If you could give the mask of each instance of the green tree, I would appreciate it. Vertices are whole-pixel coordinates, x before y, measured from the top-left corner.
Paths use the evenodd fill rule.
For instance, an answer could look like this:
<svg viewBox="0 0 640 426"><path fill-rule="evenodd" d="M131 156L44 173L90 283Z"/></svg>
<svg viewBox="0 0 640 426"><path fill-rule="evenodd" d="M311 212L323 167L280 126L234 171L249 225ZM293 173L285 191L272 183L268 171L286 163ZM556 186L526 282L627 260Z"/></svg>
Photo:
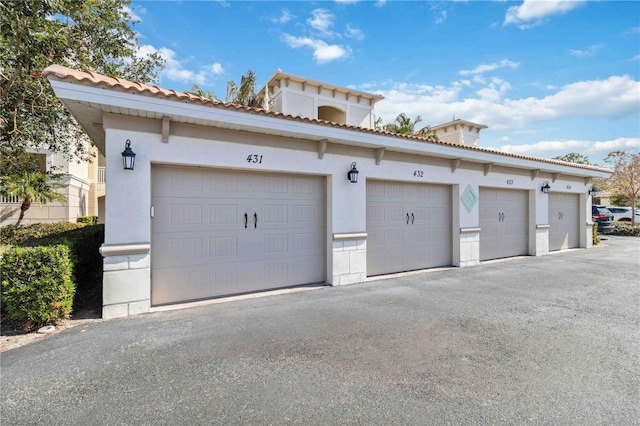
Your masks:
<svg viewBox="0 0 640 426"><path fill-rule="evenodd" d="M56 191L66 186L53 179L49 178L47 175L41 172L25 172L20 175L14 175L3 180L8 195L16 196L23 200L20 208L21 212L16 225L20 225L25 213L30 207L33 201L36 201L41 208L43 202L50 202L54 201L65 202L67 197Z"/></svg>
<svg viewBox="0 0 640 426"><path fill-rule="evenodd" d="M627 197L631 202L632 211L635 211L637 204L636 200L640 197L640 153L624 151L615 151L608 154L604 161L608 164L612 166L613 173L608 180L608 188L615 194ZM635 215L632 214L632 225L635 225Z"/></svg>
<svg viewBox="0 0 640 426"><path fill-rule="evenodd" d="M232 80L227 83L226 97L226 101L233 103L251 107L262 108L264 100L264 95L258 95L256 88L257 79L253 70L249 69L246 75L242 75L239 86Z"/></svg>
<svg viewBox="0 0 640 426"><path fill-rule="evenodd" d="M0 154L4 157L14 157L28 148L48 150L84 160L88 160L88 138L56 96L41 72L52 63L145 83L154 82L164 62L157 53L140 55L137 35L132 28L135 23L128 11L129 0L9 0L0 2L0 98L2 114L0 121Z"/></svg>
<svg viewBox="0 0 640 426"><path fill-rule="evenodd" d="M383 126L383 130L385 130L393 133L404 134L415 134L415 125L422 121L421 115L416 116L413 121L408 115L404 113L400 113L396 118L393 123L390 123Z"/></svg>
<svg viewBox="0 0 640 426"><path fill-rule="evenodd" d="M202 88L195 84L190 88L191 89L185 91L185 93L210 99L218 99L215 93L216 92L206 90Z"/></svg>
<svg viewBox="0 0 640 426"><path fill-rule="evenodd" d="M253 71L249 69L247 73L241 77L239 86L232 80L227 82L225 101L236 104L258 108L263 108L264 104L264 95L256 92L257 77ZM193 87L185 92L194 95L212 99L218 99L215 92L204 89L194 84Z"/></svg>
<svg viewBox="0 0 640 426"><path fill-rule="evenodd" d="M558 156L551 158L554 159L563 161L577 164L592 165L589 161L588 157L585 156L581 154L573 152L572 152L562 156Z"/></svg>

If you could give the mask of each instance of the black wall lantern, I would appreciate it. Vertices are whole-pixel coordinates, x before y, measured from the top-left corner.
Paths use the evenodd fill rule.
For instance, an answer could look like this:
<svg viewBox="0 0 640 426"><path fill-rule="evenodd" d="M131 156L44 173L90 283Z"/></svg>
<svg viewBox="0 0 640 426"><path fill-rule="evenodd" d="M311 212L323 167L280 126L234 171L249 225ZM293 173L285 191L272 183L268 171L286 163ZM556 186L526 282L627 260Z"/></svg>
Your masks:
<svg viewBox="0 0 640 426"><path fill-rule="evenodd" d="M548 181L546 181L541 188L541 191L545 194L549 194L551 188Z"/></svg>
<svg viewBox="0 0 640 426"><path fill-rule="evenodd" d="M135 157L136 155L130 147L131 143L132 142L128 139L127 138L125 145L125 150L121 153L123 158L123 165L125 170L134 170L135 161Z"/></svg>
<svg viewBox="0 0 640 426"><path fill-rule="evenodd" d="M349 171L347 175L348 179L351 183L357 183L358 178L358 174L359 172L356 168L356 162L354 162L351 164L351 168Z"/></svg>
<svg viewBox="0 0 640 426"><path fill-rule="evenodd" d="M591 197L596 197L597 193L597 190L595 186L591 186L593 187L588 191L588 195L593 196Z"/></svg>

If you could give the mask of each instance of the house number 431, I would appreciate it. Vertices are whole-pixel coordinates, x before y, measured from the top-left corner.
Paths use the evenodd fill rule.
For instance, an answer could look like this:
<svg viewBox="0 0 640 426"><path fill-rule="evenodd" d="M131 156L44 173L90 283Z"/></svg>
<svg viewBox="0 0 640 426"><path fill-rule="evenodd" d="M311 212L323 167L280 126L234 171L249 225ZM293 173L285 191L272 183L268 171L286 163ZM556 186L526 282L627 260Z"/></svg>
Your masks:
<svg viewBox="0 0 640 426"><path fill-rule="evenodd" d="M261 164L262 162L262 157L264 156L260 155L250 154L247 158L247 162L252 163L256 163Z"/></svg>

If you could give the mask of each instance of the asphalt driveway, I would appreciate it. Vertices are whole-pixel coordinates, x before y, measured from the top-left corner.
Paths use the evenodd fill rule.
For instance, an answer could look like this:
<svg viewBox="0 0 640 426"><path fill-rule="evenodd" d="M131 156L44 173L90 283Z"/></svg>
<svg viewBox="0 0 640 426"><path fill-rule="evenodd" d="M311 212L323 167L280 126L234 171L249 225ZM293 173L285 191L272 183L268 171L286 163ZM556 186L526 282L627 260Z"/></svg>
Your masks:
<svg viewBox="0 0 640 426"><path fill-rule="evenodd" d="M333 287L100 322L72 328L31 344L1 354L1 425L245 424L640 424L640 238L608 237L602 247L484 264L475 267L429 272L344 287Z"/></svg>

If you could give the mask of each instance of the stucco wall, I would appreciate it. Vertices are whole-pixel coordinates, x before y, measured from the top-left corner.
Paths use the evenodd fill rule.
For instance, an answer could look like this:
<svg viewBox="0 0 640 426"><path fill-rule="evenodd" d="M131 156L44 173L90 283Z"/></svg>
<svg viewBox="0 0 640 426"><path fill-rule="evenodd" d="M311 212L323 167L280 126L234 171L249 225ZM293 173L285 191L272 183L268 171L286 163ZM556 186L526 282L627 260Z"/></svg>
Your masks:
<svg viewBox="0 0 640 426"><path fill-rule="evenodd" d="M479 262L479 211L477 202L470 210L461 201L462 194L468 189L478 197L481 187L507 188L527 191L529 195L529 255L539 255L547 253L548 196L539 191L544 181L551 181L552 191L586 194L587 185L583 179L553 176L543 173L534 176L531 171L497 166L488 170L484 164L393 152L386 152L378 165L375 150L344 145L328 144L321 160L318 154L318 142L176 123L171 123L169 143L161 142L161 121L105 114L107 182L105 220L106 224L105 245L111 247L138 245L149 246L151 239L151 170L154 164L168 164L231 169L241 171L283 172L324 176L326 181L327 253L326 281L335 285L363 281L366 276L366 237L366 184L369 179L442 184L450 187L452 194L452 214L453 266L470 266ZM123 279L130 273L131 297L128 303L126 295L116 300L104 311L118 314L144 311L150 300L140 300L140 294L146 294L150 281L149 269L145 262L152 260L149 254L136 253L144 258L132 268L121 251L117 259L104 258L112 269L105 276L105 289L110 286L123 287ZM135 171L123 170L121 153L126 139L131 139L131 147L137 153ZM350 165L355 160L359 173L359 182L355 184L348 182L346 175ZM247 163L247 155L262 155L262 163ZM585 235L587 213L585 208L582 231ZM350 269L345 269L347 257L349 261Z"/></svg>

